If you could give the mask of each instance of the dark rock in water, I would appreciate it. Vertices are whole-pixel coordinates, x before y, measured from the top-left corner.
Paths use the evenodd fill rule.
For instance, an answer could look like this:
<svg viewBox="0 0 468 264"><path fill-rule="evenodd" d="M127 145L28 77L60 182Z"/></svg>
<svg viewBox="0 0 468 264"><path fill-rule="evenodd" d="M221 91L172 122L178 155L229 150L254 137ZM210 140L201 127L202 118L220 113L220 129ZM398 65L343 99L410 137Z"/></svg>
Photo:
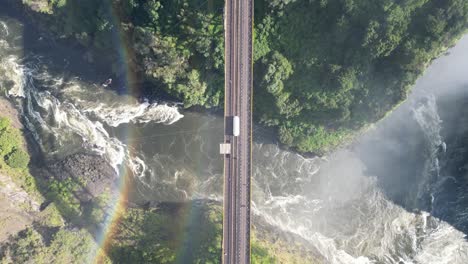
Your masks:
<svg viewBox="0 0 468 264"><path fill-rule="evenodd" d="M112 190L117 176L117 174L110 164L101 156L80 153L69 156L60 161L48 165L49 172L58 180L73 179L83 186L75 193L82 202L87 202L105 192Z"/></svg>
<svg viewBox="0 0 468 264"><path fill-rule="evenodd" d="M442 142L439 146L439 152L442 153L446 153L447 151L447 146L445 142Z"/></svg>

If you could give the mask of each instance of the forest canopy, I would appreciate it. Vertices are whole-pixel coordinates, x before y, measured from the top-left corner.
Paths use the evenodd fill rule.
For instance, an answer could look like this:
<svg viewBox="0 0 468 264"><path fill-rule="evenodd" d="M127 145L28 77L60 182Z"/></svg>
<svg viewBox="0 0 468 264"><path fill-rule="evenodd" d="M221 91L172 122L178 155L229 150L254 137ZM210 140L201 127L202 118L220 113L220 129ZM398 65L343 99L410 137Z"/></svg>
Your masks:
<svg viewBox="0 0 468 264"><path fill-rule="evenodd" d="M352 133L379 119L404 99L417 78L434 58L439 56L465 32L468 24L468 2L463 0L391 0L373 1L351 0L256 0L255 5L254 48L254 115L261 124L276 128L281 141L302 151L325 152L350 137ZM102 1L84 0L23 0L35 10L42 12L38 17L45 21L48 29L58 36L76 39L87 47L106 52L113 64L114 73L118 75L130 71L152 84L155 92L162 90L182 101L185 107L195 106L216 107L223 103L224 79L224 52L223 13L224 1L218 0L106 0ZM108 41L117 37L122 41ZM121 56L123 49L127 57Z"/></svg>

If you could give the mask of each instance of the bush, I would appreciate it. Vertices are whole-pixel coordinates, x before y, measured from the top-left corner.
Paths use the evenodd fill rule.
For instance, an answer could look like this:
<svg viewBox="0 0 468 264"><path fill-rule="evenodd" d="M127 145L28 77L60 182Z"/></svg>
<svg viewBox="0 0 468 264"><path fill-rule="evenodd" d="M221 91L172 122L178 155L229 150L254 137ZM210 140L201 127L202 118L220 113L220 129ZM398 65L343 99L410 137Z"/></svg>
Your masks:
<svg viewBox="0 0 468 264"><path fill-rule="evenodd" d="M53 227L60 227L64 226L64 221L57 207L54 203L52 203L45 208L40 214L39 223L44 226Z"/></svg>
<svg viewBox="0 0 468 264"><path fill-rule="evenodd" d="M0 156L4 156L10 153L16 148L18 148L21 144L20 136L18 132L11 129L7 128L3 131L0 131Z"/></svg>
<svg viewBox="0 0 468 264"><path fill-rule="evenodd" d="M30 160L29 154L20 149L14 149L6 158L5 160L8 165L13 168L26 168Z"/></svg>
<svg viewBox="0 0 468 264"><path fill-rule="evenodd" d="M32 228L28 228L15 236L11 237L9 243L4 244L0 249L0 259L4 260L8 259L12 261L6 263L35 263L39 264L54 263L85 263L89 262L89 258L96 253L101 253L92 236L84 229L77 230L72 228L72 230L63 228L59 229L52 237L50 243L45 243L41 234ZM111 263L107 257L101 254L100 263Z"/></svg>
<svg viewBox="0 0 468 264"><path fill-rule="evenodd" d="M60 181L54 179L54 180L48 182L46 197L54 202L64 218L68 221L71 221L76 224L82 221L82 217L78 217L82 215L80 202L77 198L74 193L79 187L79 184L72 179L68 178Z"/></svg>
<svg viewBox="0 0 468 264"><path fill-rule="evenodd" d="M35 230L31 228L27 228L16 235L17 236L12 237L10 243L3 246L1 251L6 255L1 255L0 259L8 259L9 256L12 262L10 263L26 263L32 260L36 263L45 263L37 260L43 256L44 250L44 243L42 238L40 234ZM38 257L38 259L35 258Z"/></svg>
<svg viewBox="0 0 468 264"><path fill-rule="evenodd" d="M2 131L8 128L9 126L10 128L10 121L9 119L4 117L0 117L0 131Z"/></svg>

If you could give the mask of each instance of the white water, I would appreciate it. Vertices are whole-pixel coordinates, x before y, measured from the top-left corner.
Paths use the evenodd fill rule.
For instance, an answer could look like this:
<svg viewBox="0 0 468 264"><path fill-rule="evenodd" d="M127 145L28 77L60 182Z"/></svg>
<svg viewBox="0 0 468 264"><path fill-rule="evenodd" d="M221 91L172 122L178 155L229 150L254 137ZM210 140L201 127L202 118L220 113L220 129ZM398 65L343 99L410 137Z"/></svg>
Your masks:
<svg viewBox="0 0 468 264"><path fill-rule="evenodd" d="M62 90L69 98L73 98L74 103L81 106L86 113L90 113L106 124L113 127L117 127L122 124L130 123L146 123L150 122L161 123L168 125L175 123L183 117L175 106L170 106L166 104L152 103L145 101L141 103L131 96L113 94L107 90L100 86L94 85L89 87L85 90L78 84L71 84Z"/></svg>
<svg viewBox="0 0 468 264"><path fill-rule="evenodd" d="M105 104L104 96L116 97L109 91L101 91L97 94L89 88L91 86L76 79L66 82L62 78L50 76L46 71L40 70L33 65L22 65L17 57L13 55L6 57L0 67L0 71L6 73L2 78L9 81L8 94L13 97L22 98L23 105L22 114L29 129L46 154L50 156L70 153L79 149L85 149L104 156L118 173L120 165L125 164L129 166L135 175L140 176L145 174L147 167L143 160L136 154L131 155L126 145L116 138L110 136L102 122L112 126L117 126L124 123L135 122L141 123L152 122L172 124L183 117L176 108L165 105L151 104L146 102L139 104L135 101L126 100L118 101L119 107ZM83 100L84 96L75 101L61 98L71 97L75 89L89 94L88 98L94 98L93 102ZM44 141L47 135L53 136L53 140ZM98 117L100 121L91 119L91 113ZM36 82L40 83L41 89L36 88Z"/></svg>
<svg viewBox="0 0 468 264"><path fill-rule="evenodd" d="M8 36L9 34L9 32L8 27L6 23L2 21L0 21L0 36Z"/></svg>
<svg viewBox="0 0 468 264"><path fill-rule="evenodd" d="M417 193L417 197L420 198L430 192L432 197L431 183L432 184L439 179L440 173L440 169L438 155L439 149L443 142L440 134L442 121L440 119L436 103L436 99L434 95L430 94L426 99L424 103L419 103L416 107L412 109L413 116L423 132L430 145L429 147L430 151L422 175L426 177L422 180Z"/></svg>
<svg viewBox="0 0 468 264"><path fill-rule="evenodd" d="M425 146L416 155L420 155L424 161L416 178L418 180L410 194L391 189L410 184L410 179L399 182L399 176L393 180L394 185L388 185L383 188L379 183L379 177L392 177L391 172L389 176L373 175L357 151L341 150L324 159L315 158L308 159L296 154L280 150L277 146L269 144L257 144L254 152L255 164L253 198L253 211L266 222L283 230L294 233L307 241L330 263L460 263L468 263L468 243L465 234L446 222L431 216L434 198L438 194L433 190L450 176L440 175L439 154L441 150L445 153L446 146L441 135L443 121L439 118L436 96L432 95L431 90L420 87L419 92L392 114L390 120L385 120L358 143L371 145L362 151L368 151L377 148L386 148L386 152L375 152L374 155L387 154L404 157L405 151L410 151L422 137ZM381 160L386 169L396 174L405 172L405 162L391 163L392 156L375 157ZM404 133L391 137L391 133L382 133L391 126L396 130L410 129L406 136L414 136L417 138L400 138ZM427 211L410 210L414 206L428 209ZM453 86L445 85L443 89L454 90ZM396 203L389 195L402 199ZM464 38L464 45L468 46L468 38ZM401 202L408 204L408 208L402 207ZM457 75L457 84L463 83ZM425 84L429 81L424 79L420 83ZM453 68L464 68L454 64ZM468 84L466 77L463 85ZM457 56L455 50L452 56ZM435 75L441 79L445 77Z"/></svg>
<svg viewBox="0 0 468 264"><path fill-rule="evenodd" d="M3 84L1 88L8 90L8 94L13 96L20 97L25 97L24 88L27 84L25 83L28 81L26 75L27 77L26 69L18 63L18 58L12 55L1 59L0 62L1 63L0 70L3 74ZM5 80L8 80L9 82L5 84Z"/></svg>
<svg viewBox="0 0 468 264"><path fill-rule="evenodd" d="M391 200L378 184L378 175L368 175L366 165L354 151L342 150L326 158L305 158L300 155L279 149L276 145L256 143L254 149L253 212L269 224L302 237L330 263L468 263L468 245L464 234L445 222L432 217L429 211L415 212L406 209ZM23 106L22 112L27 126L45 152L51 155L64 155L82 148L105 156L117 171L120 164L128 165L140 180L142 196L152 198L147 192L173 193L160 196L169 199L216 198L220 198L220 190L212 187L220 185L221 172L215 165L221 161L212 152L213 138L203 138L202 129L214 129L210 124L217 121L200 122L201 118L193 120L199 128L195 131L181 131L179 136L156 135L138 138L143 146L160 144L167 140L167 151L146 156L140 149L132 149L110 133L109 129L130 123L151 125L159 122L174 127L182 116L175 107L159 104L140 103L130 97L116 95L95 85L90 85L75 79L68 81L53 76L33 65L24 66L18 56L10 55L1 57L0 71L2 88L7 88L9 96L16 97ZM440 134L441 124L435 96L428 96L425 100L415 103L403 118L412 125L420 127L426 142L428 153L415 199L424 199L424 194L432 193L432 185L439 177L437 149L443 140ZM397 174L400 168L393 168Z"/></svg>
<svg viewBox="0 0 468 264"><path fill-rule="evenodd" d="M390 201L377 185L377 179L366 174L365 165L354 152L346 151L337 152L327 159L305 159L299 155L283 151L273 145L258 145L254 154L257 159L255 175L253 211L268 223L283 230L291 232L307 240L330 263L466 263L468 259L468 244L463 233L455 229L447 223L433 218L429 212L412 213ZM436 151L441 142L440 132L440 121L433 95L429 96L425 102L413 109L414 123L422 128L428 141L428 146L432 151L427 161L423 175L431 175L439 170L436 166ZM428 188L427 180L422 179L420 189ZM267 159L278 161L266 163ZM396 174L399 169L395 168Z"/></svg>
<svg viewBox="0 0 468 264"><path fill-rule="evenodd" d="M95 108L90 108L85 111L87 112L91 112L103 120L109 125L115 127L119 126L120 124L132 122L137 123L145 123L152 122L163 123L169 125L177 121L184 116L177 111L177 108L162 104L143 102L145 103L137 104L132 106L124 105L119 105L105 106L104 104L100 104Z"/></svg>

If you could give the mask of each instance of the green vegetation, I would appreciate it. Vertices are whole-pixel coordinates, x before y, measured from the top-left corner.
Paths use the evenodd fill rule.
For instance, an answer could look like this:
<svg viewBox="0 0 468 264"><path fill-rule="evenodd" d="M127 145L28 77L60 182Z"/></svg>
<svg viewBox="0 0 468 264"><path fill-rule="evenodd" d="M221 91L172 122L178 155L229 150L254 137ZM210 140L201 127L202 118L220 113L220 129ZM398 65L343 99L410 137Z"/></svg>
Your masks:
<svg viewBox="0 0 468 264"><path fill-rule="evenodd" d="M10 240L10 242L1 248L5 263L35 263L39 264L54 263L88 263L94 257L93 254L96 250L96 245L92 236L86 230L73 230L61 229L52 236L50 244L46 244L42 235L34 229L28 228Z"/></svg>
<svg viewBox="0 0 468 264"><path fill-rule="evenodd" d="M253 263L264 264L275 263L275 258L269 255L269 252L265 248L258 246L258 244L254 243L256 244L251 245L251 252L252 256L251 257L251 262Z"/></svg>
<svg viewBox="0 0 468 264"><path fill-rule="evenodd" d="M74 192L78 189L79 185L72 179L67 179L59 181L54 179L46 182L47 186L47 191L45 195L48 199L55 202L57 207L65 218L68 220L74 221L79 219L78 216L82 215L80 204L80 202L74 194Z"/></svg>
<svg viewBox="0 0 468 264"><path fill-rule="evenodd" d="M45 200L49 203L37 216L32 226L9 239L7 243L0 244L0 258L3 263L86 263L96 255L97 245L91 234L98 232L100 226L104 221L106 209L109 205L109 193L104 193L88 202L81 202L78 194L84 184L73 178L61 179L39 177L35 179L30 175L27 166L30 157L24 150L25 143L20 131L12 127L7 118L0 118L0 173L8 176L41 202ZM149 211L138 209L128 209L117 226L109 251L105 254L99 254L101 262L108 262L107 253L114 263L172 263L176 261L183 263L194 258L199 263L219 263L222 221L219 208L215 211L209 211L188 205L179 207L175 205L173 209ZM194 221L183 221L193 217ZM75 228L68 227L67 223L72 224Z"/></svg>
<svg viewBox="0 0 468 264"><path fill-rule="evenodd" d="M50 203L44 210L40 212L40 217L38 222L41 226L54 227L61 227L65 224L60 212L57 207L54 203Z"/></svg>
<svg viewBox="0 0 468 264"><path fill-rule="evenodd" d="M255 5L254 48L254 115L260 123L276 129L280 141L302 152L324 153L353 137L355 132L382 118L394 107L405 99L409 90L431 61L451 46L466 31L468 24L468 0L392 0L370 1L346 0L256 0ZM224 49L222 10L225 2L221 0L23 0L22 3L41 13L31 13L32 19L58 38L73 39L110 64L113 72L119 76L135 76L132 82L150 81L155 93L163 91L183 101L185 107L197 106L216 107L223 102ZM83 226L94 231L103 220L107 200L103 197L87 204L81 203L75 193L83 184L72 180L51 179L36 183L27 170L29 158L22 145L21 133L10 127L8 120L0 117L0 171L10 176L30 193L40 188L51 203L41 214L39 224L53 229L51 244L43 242L47 236L32 229L27 230L2 247L2 254L10 256L14 263L53 261L60 263L81 262L93 243L87 231L65 229L62 217L76 226ZM220 259L221 231L221 212L219 206L184 204L149 210L127 209L113 231L107 254L114 263L183 263L189 260L195 263L218 263ZM284 254L286 246L255 239L252 244L253 263L299 263L307 258L298 259L294 254Z"/></svg>
<svg viewBox="0 0 468 264"><path fill-rule="evenodd" d="M86 263L96 259L101 263L221 263L222 225L222 207L214 202L195 201L190 203L170 204L162 204L157 208L148 209L134 208L127 208L116 214L118 221L111 226L105 249L99 249L95 238L90 234L99 234L111 201L109 193L105 192L89 201L81 201L78 194L83 186L83 183L71 178L61 179L37 177L35 180L24 167L8 166L4 160L0 160L0 173L8 175L41 203L45 208L35 215L33 225L11 237L8 241L0 244L0 259L5 263ZM252 263L301 263L290 246L278 242L272 243L255 237L252 241ZM0 132L8 137L7 144L1 145L6 154L6 162L12 161L14 150L22 150L25 143L20 132L12 127L7 119L0 117ZM314 263L310 256L304 256L309 263Z"/></svg>
<svg viewBox="0 0 468 264"><path fill-rule="evenodd" d="M23 150L19 149L14 149L11 153L7 155L5 160L8 165L13 168L26 168L29 163L30 157L29 159L29 154Z"/></svg>
<svg viewBox="0 0 468 264"><path fill-rule="evenodd" d="M26 191L38 204L45 201L40 192L42 191L51 203L34 218L33 227L30 227L11 238L5 243L0 244L0 263L87 263L97 249L97 244L86 228L66 228L63 216L68 220L72 218L85 219L91 226L97 222L89 221L89 215L80 211L93 206L101 206L101 198L97 198L94 204L82 208L73 195L72 191L76 189L78 184L67 180L60 182L52 179L48 180L39 177L35 179L29 172L28 168L29 156L25 149L25 142L20 131L11 126L9 119L0 117L0 174L9 176L11 180ZM107 263L108 259L104 257L102 262ZM29 212L31 208L24 208L25 212Z"/></svg>
<svg viewBox="0 0 468 264"><path fill-rule="evenodd" d="M34 10L47 14L36 14L35 20L43 21L47 30L63 38L73 38L83 45L99 54L104 51L115 75L125 75L130 71L152 83L155 91L162 90L181 99L186 107L201 105L208 107L220 105L224 84L224 50L223 25L221 12L224 5L222 1L189 0L174 1L170 0L159 1L155 0L106 0L102 1L86 0L61 0L59 5L57 1L37 0L23 2ZM40 3L47 8L35 8Z"/></svg>
<svg viewBox="0 0 468 264"><path fill-rule="evenodd" d="M41 196L37 190L35 179L28 173L27 166L29 162L29 156L25 149L25 145L24 140L20 131L12 126L9 119L4 117L0 117L0 172L11 177L13 181L23 188L29 194L37 198Z"/></svg>
<svg viewBox="0 0 468 264"><path fill-rule="evenodd" d="M22 150L22 136L20 132L16 129L11 126L9 119L4 117L0 117L0 159L5 160L10 155L17 150ZM26 158L29 159L29 157Z"/></svg>
<svg viewBox="0 0 468 264"><path fill-rule="evenodd" d="M358 130L384 117L386 113L406 98L408 91L430 62L455 42L468 27L468 2L459 0L441 1L434 0L368 1L346 0L259 0L255 2L254 79L254 99L255 115L262 124L276 128L282 142L304 152L311 151L323 153L348 139ZM87 1L70 0L52 1L25 1L26 4L44 2L52 15L43 16L48 29L58 36L74 38L87 47L106 52L117 75L129 70L154 83L154 91L163 90L181 99L186 107L201 105L208 107L217 106L223 101L223 32L222 9L225 1L183 0L123 0ZM122 39L121 46L112 41L117 37ZM124 49L127 57L120 57Z"/></svg>
<svg viewBox="0 0 468 264"><path fill-rule="evenodd" d="M261 52L256 56L255 97L255 110L262 123L279 127L279 136L283 142L304 151L324 152L351 136L352 132L380 119L397 104L406 98L407 92L432 59L438 56L467 30L468 1L456 1L406 0L398 1L389 0L381 1L331 0L311 1L299 0L279 1L256 1L256 36L255 48Z"/></svg>
<svg viewBox="0 0 468 264"><path fill-rule="evenodd" d="M80 200L79 192L82 191L83 184L71 178L61 180L53 179L39 181L40 187L48 201L53 202L53 206L57 208L57 209L66 221L78 226L84 226L92 231L96 231L100 225L104 222L105 212L109 205L109 193L108 191L101 193L98 197L94 197L91 201L84 201Z"/></svg>
<svg viewBox="0 0 468 264"><path fill-rule="evenodd" d="M125 212L121 220L113 231L111 244L108 254L111 260L116 263L220 263L221 259L222 227L222 207L212 202L205 203L193 202L194 203L167 205L157 209L146 210L130 208ZM303 263L297 257L286 251L292 247L284 244L280 247L258 239L254 237L252 244L252 263L260 264L267 263ZM306 256L301 260L306 260L310 263L314 263L310 256Z"/></svg>
<svg viewBox="0 0 468 264"><path fill-rule="evenodd" d="M306 263L310 264L319 263L323 263L312 256L313 255L300 249L300 244L296 245L282 241L281 239L277 239L275 242L264 240L257 238L255 232L253 232L253 237L251 240L251 262L257 264L283 263L286 264L302 264Z"/></svg>
<svg viewBox="0 0 468 264"><path fill-rule="evenodd" d="M8 164L12 168L18 169L22 169L26 168L29 162L29 157L28 153L23 150L22 141L22 136L19 130L13 128L10 124L9 119L0 116L0 158Z"/></svg>
<svg viewBox="0 0 468 264"><path fill-rule="evenodd" d="M350 137L353 132L381 118L398 103L405 99L409 89L431 60L438 56L467 29L468 3L464 1L429 1L425 0L375 1L332 0L328 1L298 1L276 1L257 4L257 26L259 38L255 44L267 52L256 63L256 110L261 122L279 127L280 139L286 144L297 147L301 151L314 151L322 153ZM275 82L265 82L272 75ZM289 62L292 66L292 71L288 66ZM271 65L277 65L273 71ZM282 88L279 93L277 87Z"/></svg>

